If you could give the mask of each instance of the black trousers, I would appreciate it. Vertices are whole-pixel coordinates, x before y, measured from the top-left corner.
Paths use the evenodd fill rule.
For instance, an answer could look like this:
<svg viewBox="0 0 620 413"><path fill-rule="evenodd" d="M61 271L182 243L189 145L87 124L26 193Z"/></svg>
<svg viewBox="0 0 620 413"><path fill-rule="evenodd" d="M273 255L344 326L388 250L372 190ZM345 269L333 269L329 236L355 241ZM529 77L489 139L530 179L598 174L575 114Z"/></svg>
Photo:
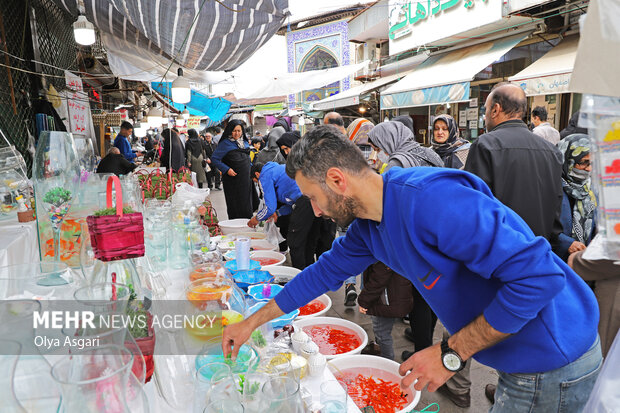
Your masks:
<svg viewBox="0 0 620 413"><path fill-rule="evenodd" d="M433 345L433 334L437 320L437 317L416 288L413 288L414 307L410 313L410 324L414 338L415 350L417 352Z"/></svg>
<svg viewBox="0 0 620 413"><path fill-rule="evenodd" d="M221 183L221 174L219 170L212 164L209 164L210 170L207 174L207 179L208 187L211 188L213 187L213 182L215 182L215 187L220 187Z"/></svg>
<svg viewBox="0 0 620 413"><path fill-rule="evenodd" d="M315 254L317 258L324 252L330 249L335 236L335 225L331 221L327 222L323 219L315 216L309 199L305 197L301 197L295 202L288 227L287 240L290 250L291 259L293 267L303 270L305 268L315 262Z"/></svg>

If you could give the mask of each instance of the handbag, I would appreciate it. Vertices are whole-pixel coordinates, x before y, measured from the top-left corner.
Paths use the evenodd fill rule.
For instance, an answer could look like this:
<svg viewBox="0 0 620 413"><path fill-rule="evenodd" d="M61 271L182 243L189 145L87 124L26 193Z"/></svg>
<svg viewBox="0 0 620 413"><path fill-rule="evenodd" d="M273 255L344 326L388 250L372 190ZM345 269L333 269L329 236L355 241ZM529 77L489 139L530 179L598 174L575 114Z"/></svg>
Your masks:
<svg viewBox="0 0 620 413"><path fill-rule="evenodd" d="M123 214L122 190L119 178L115 175L109 177L107 182L106 199L107 208L112 208L112 189L113 185L116 192L116 214L104 216L87 216L87 222L93 251L96 258L104 262L144 256L145 249L144 240L143 218L141 213Z"/></svg>

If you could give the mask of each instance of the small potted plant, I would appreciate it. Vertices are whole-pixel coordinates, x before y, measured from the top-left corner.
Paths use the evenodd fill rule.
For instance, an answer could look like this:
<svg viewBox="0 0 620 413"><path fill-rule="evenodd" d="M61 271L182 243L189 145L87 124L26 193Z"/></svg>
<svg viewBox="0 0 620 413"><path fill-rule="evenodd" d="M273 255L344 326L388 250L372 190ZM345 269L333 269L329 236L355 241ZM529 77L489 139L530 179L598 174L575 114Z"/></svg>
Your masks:
<svg viewBox="0 0 620 413"><path fill-rule="evenodd" d="M135 213L130 207L123 207L123 199L120 181L117 176L111 176L108 180L106 195L106 208L98 211L93 215L87 217L87 221L91 239L92 248L96 258L104 262L144 256L144 237L143 218L141 213ZM115 185L116 205L113 207L112 185Z"/></svg>
<svg viewBox="0 0 620 413"><path fill-rule="evenodd" d="M132 290L127 307L126 313L128 317L128 330L135 341L144 358L146 374L145 377L145 383L149 382L154 372L154 361L153 357L155 346L155 333L152 325L153 315L145 309L143 301L137 300L136 294ZM141 363L136 359L131 369L136 373L141 370ZM129 346L133 343L125 343Z"/></svg>

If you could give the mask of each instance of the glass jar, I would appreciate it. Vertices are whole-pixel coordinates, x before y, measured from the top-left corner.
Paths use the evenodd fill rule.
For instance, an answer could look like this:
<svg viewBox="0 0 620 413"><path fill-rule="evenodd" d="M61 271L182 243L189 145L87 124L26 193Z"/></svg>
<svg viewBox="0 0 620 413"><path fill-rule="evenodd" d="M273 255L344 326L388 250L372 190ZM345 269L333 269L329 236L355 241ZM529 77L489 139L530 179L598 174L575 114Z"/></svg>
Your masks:
<svg viewBox="0 0 620 413"><path fill-rule="evenodd" d="M52 368L52 377L61 385L62 397L61 413L88 412L115 413L130 413L135 412L148 413L149 409L148 402L143 391L134 376L130 374L133 363L133 356L129 350L124 347L113 345L106 345L83 351L78 354L62 357Z"/></svg>

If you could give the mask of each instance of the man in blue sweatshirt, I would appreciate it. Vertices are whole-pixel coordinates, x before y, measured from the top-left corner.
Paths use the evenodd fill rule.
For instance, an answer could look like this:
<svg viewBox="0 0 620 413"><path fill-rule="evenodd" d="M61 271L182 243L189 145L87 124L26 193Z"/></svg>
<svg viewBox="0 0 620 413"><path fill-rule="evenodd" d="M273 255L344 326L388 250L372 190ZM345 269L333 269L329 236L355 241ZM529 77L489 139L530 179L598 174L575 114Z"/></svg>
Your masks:
<svg viewBox="0 0 620 413"><path fill-rule="evenodd" d="M223 332L223 353L236 355L240 346L259 325L299 307L327 291L337 289L347 277L359 272L379 260L412 282L451 334L449 339L418 352L401 364L402 385L406 387L417 379L415 389L434 391L443 384L471 358L498 370L500 377L493 412L580 412L587 400L601 365L600 345L597 333L598 309L593 293L577 275L551 251L549 243L542 237L536 237L521 218L494 198L486 184L474 175L454 169L426 168L393 169L381 177L371 170L358 149L331 128L316 127L292 149L287 162L287 173L295 178L302 192L310 198L316 215L331 218L341 225L352 224L346 235L335 242L332 249L296 277L267 305L243 322L229 326Z"/></svg>
<svg viewBox="0 0 620 413"><path fill-rule="evenodd" d="M132 150L129 138L132 134L133 130L133 125L127 121L123 121L120 126L120 130L119 134L115 138L113 146L119 149L121 153L128 161L133 162L137 155Z"/></svg>
<svg viewBox="0 0 620 413"><path fill-rule="evenodd" d="M290 220L285 227L283 233L289 245L292 265L296 268L303 269L314 262L315 249L320 235L320 218L315 217L309 199L303 196L296 182L286 174L285 166L274 162L261 163L257 162L252 166L251 174L254 181L259 182L263 196L263 200L256 215L248 221L248 226L255 228L259 222L271 219L276 222L280 217L290 215Z"/></svg>

